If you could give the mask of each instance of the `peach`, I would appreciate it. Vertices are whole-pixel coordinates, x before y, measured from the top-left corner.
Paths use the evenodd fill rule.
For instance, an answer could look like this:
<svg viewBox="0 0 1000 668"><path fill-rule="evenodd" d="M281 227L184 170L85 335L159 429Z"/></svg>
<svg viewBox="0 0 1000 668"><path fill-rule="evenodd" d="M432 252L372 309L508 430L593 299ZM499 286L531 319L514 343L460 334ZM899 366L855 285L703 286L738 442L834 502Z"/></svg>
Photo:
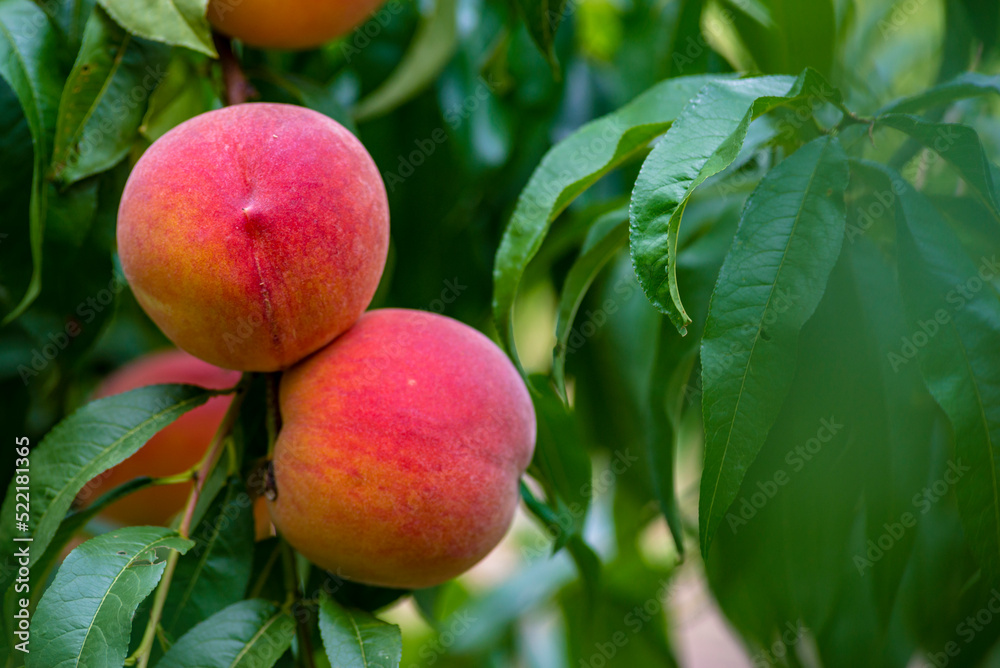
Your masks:
<svg viewBox="0 0 1000 668"><path fill-rule="evenodd" d="M231 37L237 38L249 45L262 48L295 49L313 48L345 34L361 24L381 5L383 0L283 0L211 0L208 10L208 18L217 30Z"/></svg>
<svg viewBox="0 0 1000 668"><path fill-rule="evenodd" d="M143 476L164 477L179 474L191 468L202 458L223 418L231 400L230 396L218 396L183 415L154 436L135 454L89 483L77 498L88 502L132 479ZM110 396L148 385L168 383L185 383L213 389L232 387L239 381L240 373L220 369L179 350L171 350L145 356L123 367L107 378L97 391L95 398ZM163 525L182 508L191 490L191 483L150 486L110 505L102 514L106 517L124 525Z"/></svg>
<svg viewBox="0 0 1000 668"><path fill-rule="evenodd" d="M521 377L502 351L483 334L454 320L427 312L386 309L367 312L354 327L321 351L284 373L279 394L283 423L273 457L274 490L268 508L276 528L292 546L318 566L354 581L387 587L423 588L454 578L484 557L505 535L519 501L519 479L530 462L535 444L535 418L531 400Z"/></svg>
<svg viewBox="0 0 1000 668"><path fill-rule="evenodd" d="M142 308L177 346L214 365L248 371L274 371L287 367L320 348L352 325L371 301L385 265L389 236L388 207L385 189L378 170L361 143L345 128L322 114L293 105L258 103L232 106L202 114L179 125L155 142L136 164L125 186L118 215L117 245L125 275Z"/></svg>

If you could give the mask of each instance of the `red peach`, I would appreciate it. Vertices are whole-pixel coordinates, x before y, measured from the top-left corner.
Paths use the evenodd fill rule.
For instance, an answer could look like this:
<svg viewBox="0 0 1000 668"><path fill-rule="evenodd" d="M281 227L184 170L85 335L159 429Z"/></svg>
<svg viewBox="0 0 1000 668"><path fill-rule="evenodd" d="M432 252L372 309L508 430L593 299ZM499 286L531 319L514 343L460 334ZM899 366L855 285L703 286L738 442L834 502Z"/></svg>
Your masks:
<svg viewBox="0 0 1000 668"><path fill-rule="evenodd" d="M117 241L123 269L139 303L175 345L219 367L253 371L273 371L285 368L325 345L353 324L372 299L385 265L389 237L387 196L379 172L362 144L347 130L323 114L292 105L259 103L233 106L202 114L172 129L151 146L134 167L124 190L118 216Z"/></svg>
<svg viewBox="0 0 1000 668"><path fill-rule="evenodd" d="M279 3L274 0L211 0L208 10L208 19L219 31L253 46L263 48L296 49L312 48L345 34L361 24L382 4L383 0L289 0Z"/></svg>
<svg viewBox="0 0 1000 668"><path fill-rule="evenodd" d="M267 504L276 528L292 546L320 567L359 582L389 587L418 588L436 585L462 573L485 556L505 535L517 506L519 479L531 460L535 439L535 418L530 396L518 372L499 348L483 334L450 318L419 311L387 309L366 313L351 330L283 375L279 393L283 422L273 457L276 498Z"/></svg>
<svg viewBox="0 0 1000 668"><path fill-rule="evenodd" d="M78 497L90 503L104 493L138 476L163 477L179 474L191 468L202 458L223 418L231 400L230 396L218 396L183 415L151 438L137 453L93 480ZM239 381L240 373L220 369L179 350L171 350L145 356L123 367L107 378L97 391L95 399L110 396L148 385L170 383L185 383L213 389L222 389L234 386ZM145 488L111 505L101 514L124 525L163 525L182 508L191 489L191 482Z"/></svg>

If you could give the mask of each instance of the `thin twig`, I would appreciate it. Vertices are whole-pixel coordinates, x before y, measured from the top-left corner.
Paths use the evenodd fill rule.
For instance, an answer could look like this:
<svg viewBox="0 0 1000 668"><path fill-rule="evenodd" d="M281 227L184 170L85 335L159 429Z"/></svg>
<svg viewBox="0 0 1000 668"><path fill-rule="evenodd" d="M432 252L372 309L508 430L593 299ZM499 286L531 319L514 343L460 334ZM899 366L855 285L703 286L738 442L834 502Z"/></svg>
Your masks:
<svg viewBox="0 0 1000 668"><path fill-rule="evenodd" d="M249 98L256 97L258 93L250 83L242 69L241 64L233 51L231 39L214 32L213 39L221 64L225 91L224 96L224 101L227 106L245 103Z"/></svg>
<svg viewBox="0 0 1000 668"><path fill-rule="evenodd" d="M231 403L204 456L198 465L194 478L194 485L189 495L178 530L179 534L186 538L189 534L194 513L206 480L217 462L237 418L252 377L250 373L245 373L237 386ZM135 653L125 661L125 665L135 665L139 668L145 668L148 664L170 585L180 554L172 549L168 556L166 565L155 595L149 619L141 642Z"/></svg>

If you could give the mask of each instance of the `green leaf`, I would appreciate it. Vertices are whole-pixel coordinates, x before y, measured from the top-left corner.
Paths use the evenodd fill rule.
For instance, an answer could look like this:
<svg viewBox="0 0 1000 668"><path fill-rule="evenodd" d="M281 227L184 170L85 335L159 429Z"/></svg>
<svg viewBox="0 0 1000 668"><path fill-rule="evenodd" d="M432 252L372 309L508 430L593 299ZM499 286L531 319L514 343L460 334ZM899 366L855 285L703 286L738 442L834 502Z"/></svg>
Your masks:
<svg viewBox="0 0 1000 668"><path fill-rule="evenodd" d="M133 615L141 602L152 592L164 571L169 550L185 553L193 544L172 530L158 527L129 527L91 539L71 552L41 599L33 619L32 651L27 658L28 668L50 668L54 666L122 666L129 644Z"/></svg>
<svg viewBox="0 0 1000 668"><path fill-rule="evenodd" d="M967 256L960 242L928 200L893 171L878 167L898 188L897 231L900 256L900 280L908 323L913 329L910 338L928 388L951 422L955 437L954 483L967 539L991 583L1000 581L1000 400L1000 301L988 282L1000 275L1000 264L995 256L980 258L978 265ZM904 346L889 360L897 366L908 363L912 357Z"/></svg>
<svg viewBox="0 0 1000 668"><path fill-rule="evenodd" d="M324 593L319 607L319 627L327 656L333 668L398 668L402 655L402 635L398 626L384 622L366 612L344 608Z"/></svg>
<svg viewBox="0 0 1000 668"><path fill-rule="evenodd" d="M520 12L532 39L551 66L554 74L558 72L558 65L554 49L554 45L556 32L566 12L567 0L514 0L514 3Z"/></svg>
<svg viewBox="0 0 1000 668"><path fill-rule="evenodd" d="M808 66L826 74L832 71L837 24L832 0L820 0L804 4L796 0L730 0L729 5L734 9L732 22L758 67L763 73L786 73L797 72Z"/></svg>
<svg viewBox="0 0 1000 668"><path fill-rule="evenodd" d="M721 77L694 76L667 80L657 84L615 112L587 124L548 151L534 172L519 198L513 214L505 230L495 258L494 273L493 314L501 340L515 361L519 364L513 341L512 311L519 283L529 262L539 250L553 220L578 196L603 176L647 145L651 140L664 132L688 99L707 83Z"/></svg>
<svg viewBox="0 0 1000 668"><path fill-rule="evenodd" d="M204 403L212 394L201 388L183 385L158 385L145 387L89 403L59 423L32 452L31 498L29 527L32 534L32 564L42 555L80 490L96 476L134 454L157 432L188 411ZM15 491L12 485L7 491L0 519L0 534L7 536L15 536L14 517ZM0 548L0 563L8 563L13 549L8 540ZM5 590L13 575L5 571L0 583L0 590Z"/></svg>
<svg viewBox="0 0 1000 668"><path fill-rule="evenodd" d="M175 52L160 83L151 94L139 131L144 139L153 142L174 127L187 120L212 109L221 104L213 82L202 75L197 63L185 52Z"/></svg>
<svg viewBox="0 0 1000 668"><path fill-rule="evenodd" d="M24 312L39 294L41 287L42 246L46 205L46 192L44 181L44 168L49 156L52 135L56 124L59 92L62 88L57 60L57 36L44 12L35 4L27 0L7 0L0 4L0 74L13 90L21 104L31 132L34 150L33 171L29 216L30 245L33 268L29 284L19 302L3 319L2 324L7 324Z"/></svg>
<svg viewBox="0 0 1000 668"><path fill-rule="evenodd" d="M572 332L572 326L581 304L595 277L627 241L627 210L619 209L608 213L600 217L589 230L578 257L570 269L563 284L557 316L556 331L557 344L553 352L552 376L559 394L565 399L565 366L569 338Z"/></svg>
<svg viewBox="0 0 1000 668"><path fill-rule="evenodd" d="M564 540L557 540L557 548L562 546L571 534L581 532L592 495L591 486L592 466L583 435L574 416L553 389L544 376L533 376L531 380L532 398L537 418L537 441L532 463L532 471L544 486L552 504L559 507L565 516L559 522L559 530L566 535Z"/></svg>
<svg viewBox="0 0 1000 668"><path fill-rule="evenodd" d="M892 113L903 114L948 104L960 99L1000 93L1000 76L983 74L972 72L965 72L948 81L911 96L905 97L895 101L879 110L878 115Z"/></svg>
<svg viewBox="0 0 1000 668"><path fill-rule="evenodd" d="M157 668L268 668L274 665L290 646L295 634L295 619L272 603L261 599L242 600L229 606L197 625L178 640L157 664Z"/></svg>
<svg viewBox="0 0 1000 668"><path fill-rule="evenodd" d="M190 535L196 543L194 548L178 561L172 585L165 602L162 620L163 629L171 637L178 637L195 625L229 605L242 599L250 579L253 556L254 530L253 502L239 478L234 477Z"/></svg>
<svg viewBox="0 0 1000 668"><path fill-rule="evenodd" d="M683 212L695 188L711 176L723 171L736 159L744 142L750 122L755 118L782 104L816 108L822 103L840 104L840 94L813 70L806 70L796 79L780 76L716 82L708 85L686 106L670 129L646 159L633 190L630 217L630 244L634 267L645 294L655 306L668 316L681 333L685 334L691 320L682 303L676 277L677 241ZM795 128L787 125L783 133Z"/></svg>
<svg viewBox="0 0 1000 668"><path fill-rule="evenodd" d="M98 0L100 4L116 22L133 35L154 41L176 46L181 46L214 57L219 57L212 42L211 31L206 15L208 0L152 0L139 4L135 3L130 0Z"/></svg>
<svg viewBox="0 0 1000 668"><path fill-rule="evenodd" d="M79 531L85 528L89 522L111 504L123 498L136 491L150 486L152 479L147 477L132 480L102 495L99 499L82 510L69 513L60 525L50 541L44 553L34 564L32 568L32 583L44 582L44 578L39 580L49 566L55 562L72 537Z"/></svg>
<svg viewBox="0 0 1000 668"><path fill-rule="evenodd" d="M274 82L286 90L301 102L304 106L324 114L334 119L354 134L358 134L355 120L337 97L336 80L325 86L300 76L287 73L273 75Z"/></svg>
<svg viewBox="0 0 1000 668"><path fill-rule="evenodd" d="M702 478L699 513L702 553L707 555L714 534L737 494L746 472L756 457L781 407L795 374L796 343L800 329L814 311L825 290L827 279L840 253L845 229L844 191L848 181L847 159L837 139L823 137L808 143L766 175L747 202L734 243L723 264L711 301L702 344L703 409L705 425L705 464Z"/></svg>
<svg viewBox="0 0 1000 668"><path fill-rule="evenodd" d="M422 20L412 41L399 65L383 83L357 104L354 114L355 120L364 121L386 114L411 99L433 82L451 58L457 46L457 0L435 0L433 11Z"/></svg>
<svg viewBox="0 0 1000 668"><path fill-rule="evenodd" d="M938 123L925 120L915 116L899 114L890 114L878 118L876 124L890 127L903 132L950 163L977 195L991 210L996 218L1000 221L1000 205L997 201L994 181L991 174L990 164L977 132L968 126L950 123Z"/></svg>
<svg viewBox="0 0 1000 668"><path fill-rule="evenodd" d="M81 48L62 94L52 159L51 177L68 184L110 168L126 156L138 132L150 94L164 76L170 49L164 45L137 40L111 20L103 9L96 6L85 28ZM136 102L137 93L141 94L141 103Z"/></svg>

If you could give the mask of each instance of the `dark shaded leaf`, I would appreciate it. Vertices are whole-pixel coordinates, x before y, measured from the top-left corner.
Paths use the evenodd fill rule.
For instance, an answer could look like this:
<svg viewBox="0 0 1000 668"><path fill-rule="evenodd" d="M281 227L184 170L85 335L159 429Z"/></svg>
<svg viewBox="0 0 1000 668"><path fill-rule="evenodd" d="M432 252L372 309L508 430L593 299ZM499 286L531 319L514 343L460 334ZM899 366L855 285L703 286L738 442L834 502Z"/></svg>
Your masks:
<svg viewBox="0 0 1000 668"><path fill-rule="evenodd" d="M157 664L157 668L269 668L274 665L290 646L295 634L295 619L272 603L261 599L248 599L231 605L202 622L189 631L174 644Z"/></svg>
<svg viewBox="0 0 1000 668"><path fill-rule="evenodd" d="M732 248L723 264L712 299L702 345L703 406L706 440L699 512L702 553L707 556L713 536L740 488L744 475L757 455L791 385L795 373L796 343L800 329L813 313L825 290L828 277L839 255L845 231L844 191L848 181L847 158L836 139L821 138L807 144L766 175L746 205Z"/></svg>

